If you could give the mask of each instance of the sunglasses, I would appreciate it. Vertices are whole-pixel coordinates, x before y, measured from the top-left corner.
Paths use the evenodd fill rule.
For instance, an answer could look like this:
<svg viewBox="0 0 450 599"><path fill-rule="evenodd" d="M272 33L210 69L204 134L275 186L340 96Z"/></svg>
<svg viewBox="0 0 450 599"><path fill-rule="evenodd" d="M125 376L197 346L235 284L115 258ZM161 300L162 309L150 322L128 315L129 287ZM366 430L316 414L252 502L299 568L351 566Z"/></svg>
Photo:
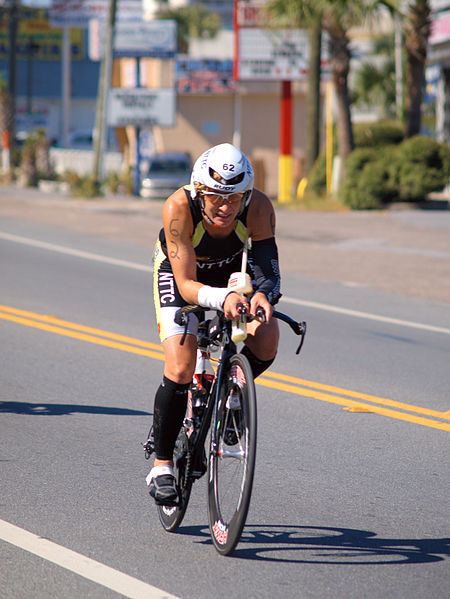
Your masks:
<svg viewBox="0 0 450 599"><path fill-rule="evenodd" d="M218 207L225 203L225 204L232 205L236 204L243 199L244 194L236 192L228 194L220 194L213 192L201 192L203 196L207 197L215 207Z"/></svg>

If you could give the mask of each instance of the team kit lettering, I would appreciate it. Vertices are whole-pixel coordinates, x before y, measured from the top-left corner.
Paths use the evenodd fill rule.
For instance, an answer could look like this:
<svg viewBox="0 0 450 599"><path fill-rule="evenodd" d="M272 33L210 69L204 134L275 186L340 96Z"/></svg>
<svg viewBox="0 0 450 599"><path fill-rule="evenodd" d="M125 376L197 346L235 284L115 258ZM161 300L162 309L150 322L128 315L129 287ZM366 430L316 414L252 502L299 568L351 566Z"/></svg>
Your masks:
<svg viewBox="0 0 450 599"><path fill-rule="evenodd" d="M237 251L232 256L222 259L217 260L206 257L205 258L197 256L197 260L196 263L198 268L204 270L208 270L214 268L220 268L224 266L232 263L234 259L242 254L242 250Z"/></svg>
<svg viewBox="0 0 450 599"><path fill-rule="evenodd" d="M158 281L158 285L160 301L161 306L170 305L176 302L177 295L175 291L175 284L174 277L173 273L165 272L159 272Z"/></svg>

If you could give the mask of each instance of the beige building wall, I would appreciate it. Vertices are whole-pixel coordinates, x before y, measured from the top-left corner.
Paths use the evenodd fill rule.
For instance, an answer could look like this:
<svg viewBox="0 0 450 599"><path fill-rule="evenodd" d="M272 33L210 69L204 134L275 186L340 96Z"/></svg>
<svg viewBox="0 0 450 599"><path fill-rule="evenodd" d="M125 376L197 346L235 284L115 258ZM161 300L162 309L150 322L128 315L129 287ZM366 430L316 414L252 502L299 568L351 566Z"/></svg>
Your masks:
<svg viewBox="0 0 450 599"><path fill-rule="evenodd" d="M233 94L225 95L178 95L176 127L168 129L154 127L156 147L159 152L172 151L189 151L194 159L210 146L225 142L233 142L236 124L240 120L241 149L251 160L255 169L257 185L273 198L277 197L278 187L280 84L270 84L264 86L259 83L256 89L246 88L237 100ZM292 187L293 195L303 173L302 168L305 151L305 104L306 98L304 89L294 89L293 100L293 175ZM240 111L236 105L240 101Z"/></svg>
<svg viewBox="0 0 450 599"><path fill-rule="evenodd" d="M251 161L255 169L256 185L274 199L278 196L278 174L281 82L249 82L240 85L240 94L179 94L177 100L177 111L175 128L153 127L153 135L157 152L180 151L190 153L194 160L209 147L225 142L238 144ZM292 126L293 152L292 195L295 196L298 183L303 175L303 167L305 152L305 136L306 82L292 84ZM170 87L174 84L174 65L172 60L144 59L141 63L142 84L147 88ZM113 85L121 85L125 88L130 81L134 85L134 60L123 59L115 64L115 76ZM135 142L134 127L118 135L122 150L129 156L128 163L133 164Z"/></svg>

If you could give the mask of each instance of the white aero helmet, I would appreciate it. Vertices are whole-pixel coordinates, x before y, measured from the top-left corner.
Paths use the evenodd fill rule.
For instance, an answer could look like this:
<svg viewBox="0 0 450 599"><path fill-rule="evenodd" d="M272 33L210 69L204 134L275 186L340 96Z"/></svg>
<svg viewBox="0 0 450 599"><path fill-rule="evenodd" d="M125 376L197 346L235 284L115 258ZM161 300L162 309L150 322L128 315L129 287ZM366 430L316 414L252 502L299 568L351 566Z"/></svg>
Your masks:
<svg viewBox="0 0 450 599"><path fill-rule="evenodd" d="M191 176L191 194L194 199L197 194L195 186L196 182L204 185L211 189L221 193L244 193L242 209L249 203L254 183L254 175L252 167L248 159L242 152L232 145L228 143L224 143L215 146L204 152L195 162Z"/></svg>

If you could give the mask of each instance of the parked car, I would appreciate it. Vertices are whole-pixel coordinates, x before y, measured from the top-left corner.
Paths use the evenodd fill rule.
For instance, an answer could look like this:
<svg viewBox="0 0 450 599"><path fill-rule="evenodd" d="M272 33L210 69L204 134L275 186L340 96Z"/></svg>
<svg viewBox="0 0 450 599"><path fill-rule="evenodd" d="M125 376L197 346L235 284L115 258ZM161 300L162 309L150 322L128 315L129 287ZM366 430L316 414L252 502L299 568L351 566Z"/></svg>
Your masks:
<svg viewBox="0 0 450 599"><path fill-rule="evenodd" d="M144 198L157 199L165 199L175 191L184 185L189 184L192 167L192 157L187 153L163 153L154 155L150 158L147 172L141 183L140 195Z"/></svg>

